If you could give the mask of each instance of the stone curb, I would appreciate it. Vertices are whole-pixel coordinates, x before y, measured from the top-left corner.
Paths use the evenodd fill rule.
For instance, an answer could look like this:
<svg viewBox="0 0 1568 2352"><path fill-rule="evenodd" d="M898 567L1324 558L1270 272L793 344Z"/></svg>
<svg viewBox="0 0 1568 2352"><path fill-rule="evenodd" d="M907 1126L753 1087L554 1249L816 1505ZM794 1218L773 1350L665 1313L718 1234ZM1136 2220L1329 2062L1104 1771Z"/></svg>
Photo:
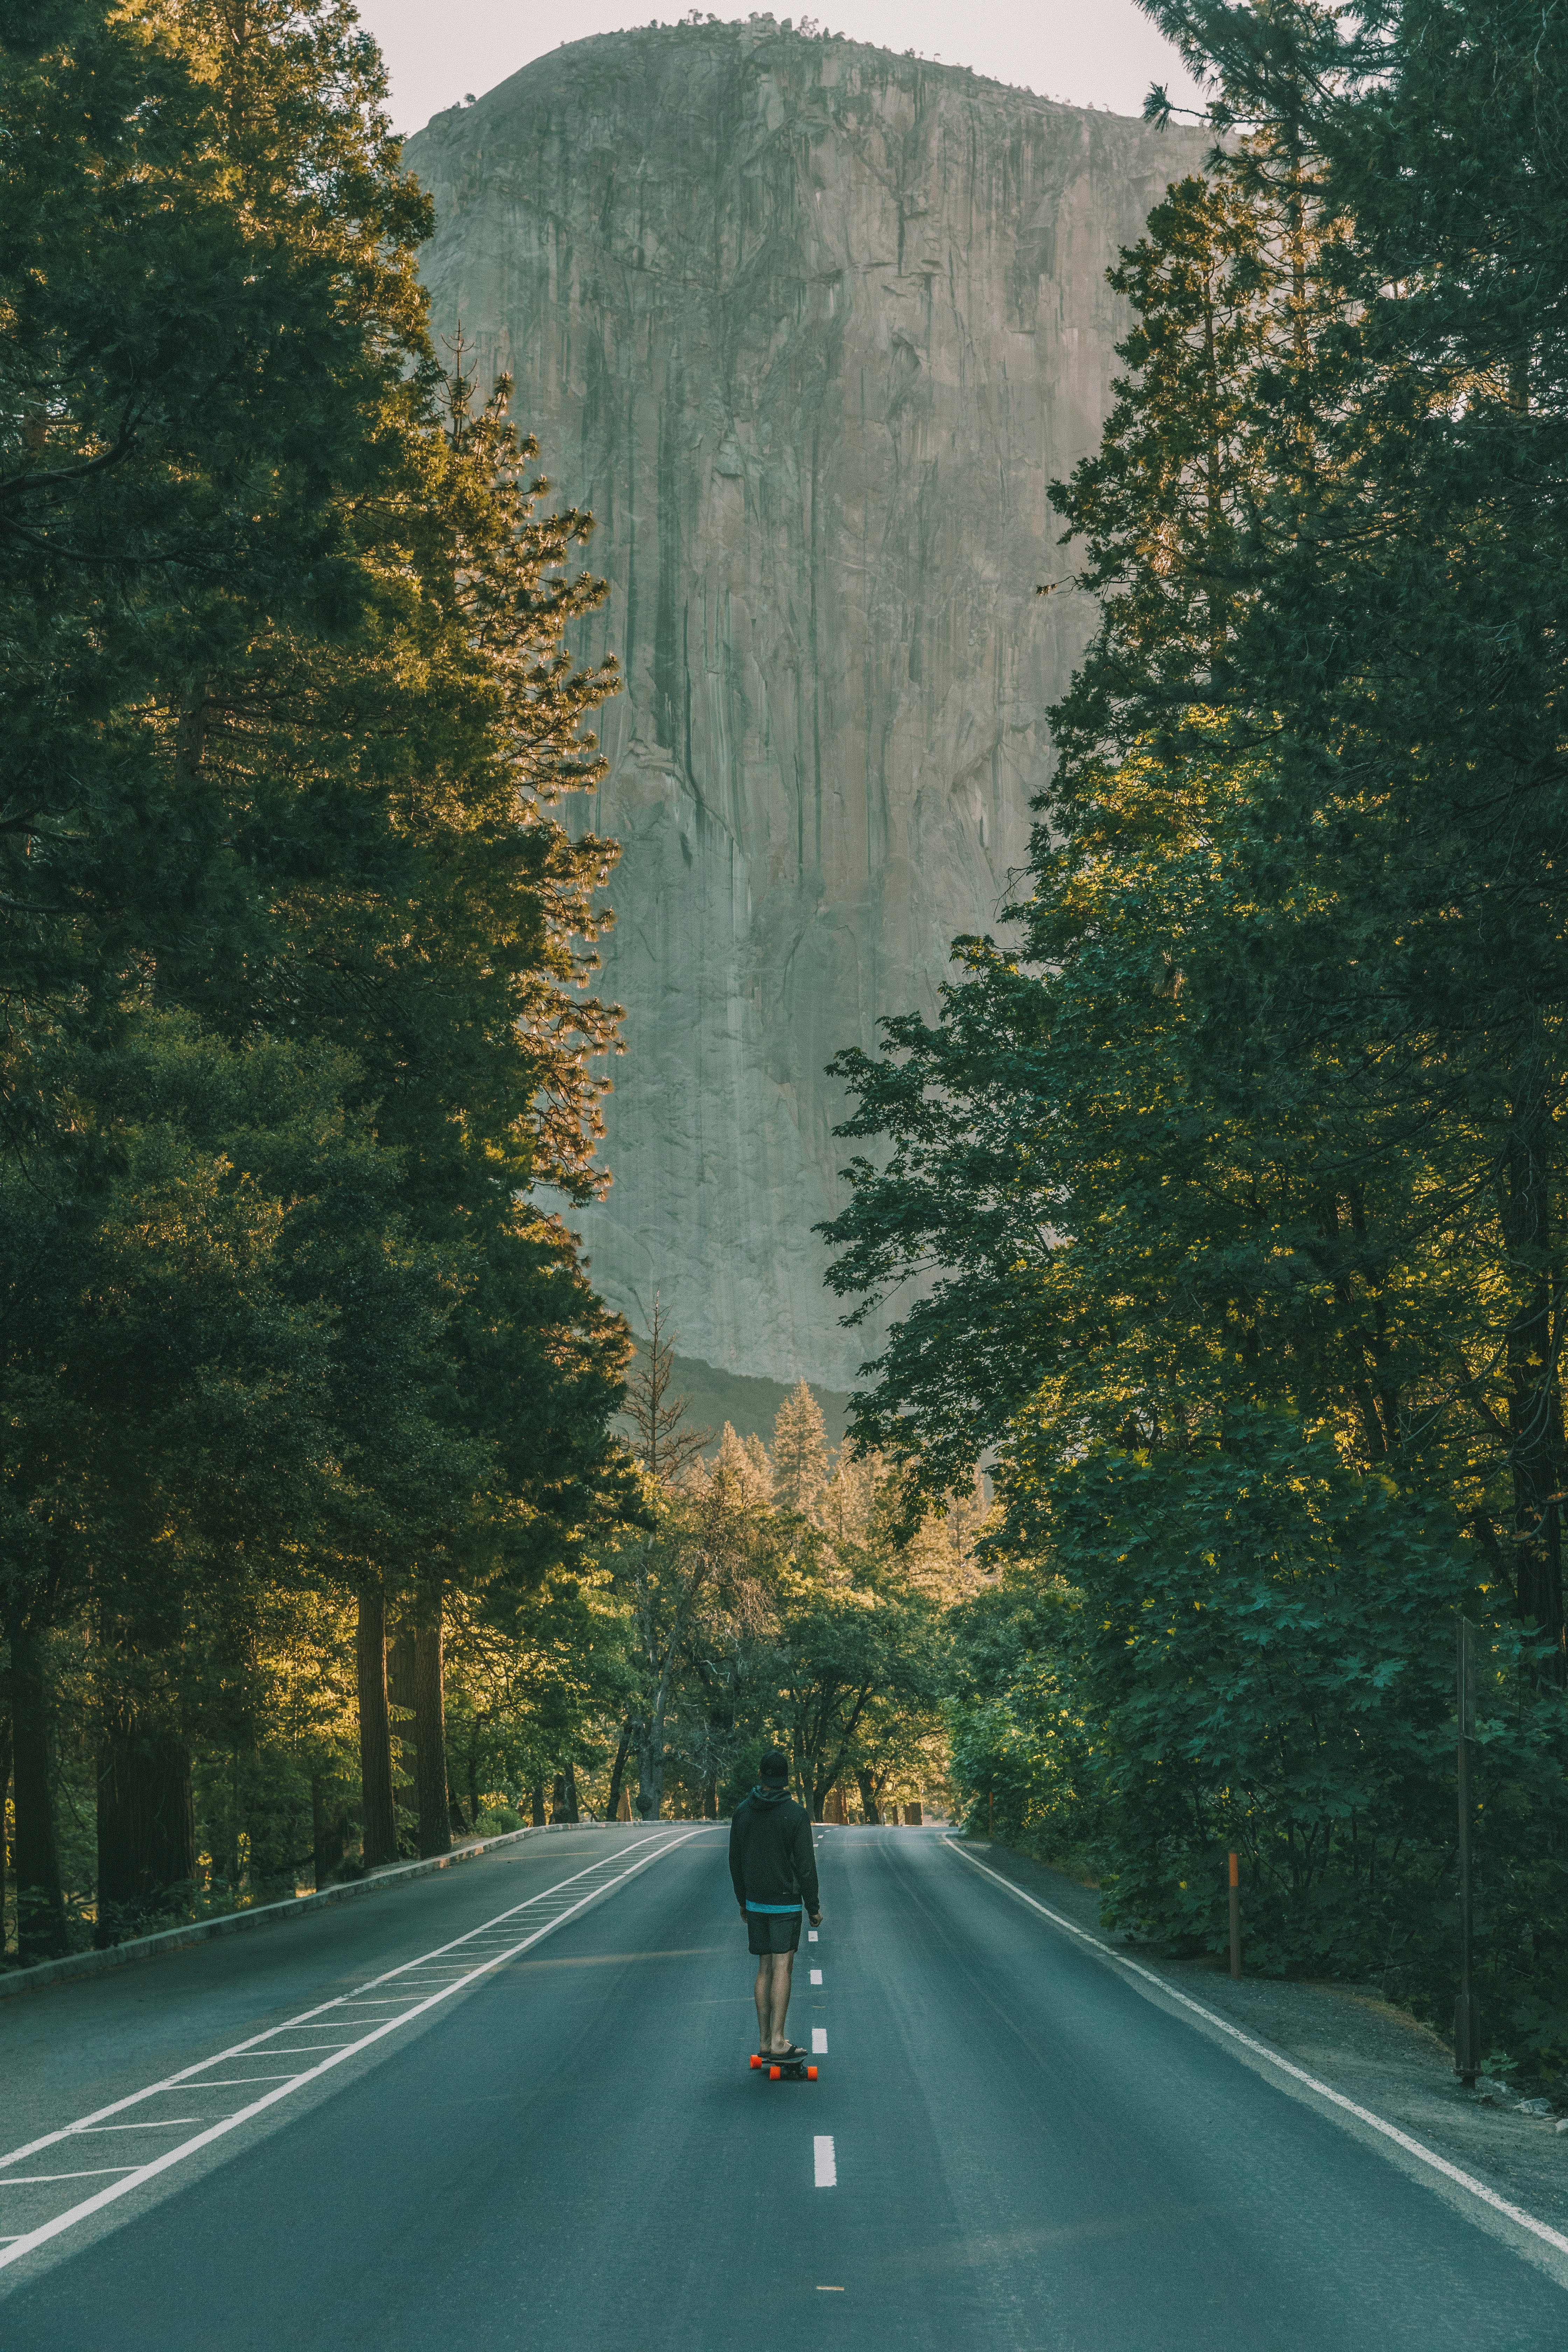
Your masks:
<svg viewBox="0 0 1568 2352"><path fill-rule="evenodd" d="M521 1843L528 1837L606 1824L582 1822L531 1826L457 1847L447 1854L415 1863L384 1866L362 1879L349 1881L305 1895L195 1922L102 1949L79 1953L23 1969L0 1970L0 2000L141 1962L223 1936L285 1922L332 1905L355 1900L395 1884L434 1874L492 1850Z"/></svg>

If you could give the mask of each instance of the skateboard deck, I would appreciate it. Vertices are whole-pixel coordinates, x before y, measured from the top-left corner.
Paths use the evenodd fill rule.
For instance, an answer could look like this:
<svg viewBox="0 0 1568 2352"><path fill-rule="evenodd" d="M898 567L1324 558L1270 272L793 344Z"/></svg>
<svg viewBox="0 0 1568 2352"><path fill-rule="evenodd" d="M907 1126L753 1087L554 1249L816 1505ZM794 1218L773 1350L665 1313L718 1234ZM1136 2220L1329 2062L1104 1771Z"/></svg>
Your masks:
<svg viewBox="0 0 1568 2352"><path fill-rule="evenodd" d="M816 2081L819 2069L804 2055L792 2059L768 2057L759 2053L753 2053L749 2062L753 2071L766 2071L770 2080Z"/></svg>

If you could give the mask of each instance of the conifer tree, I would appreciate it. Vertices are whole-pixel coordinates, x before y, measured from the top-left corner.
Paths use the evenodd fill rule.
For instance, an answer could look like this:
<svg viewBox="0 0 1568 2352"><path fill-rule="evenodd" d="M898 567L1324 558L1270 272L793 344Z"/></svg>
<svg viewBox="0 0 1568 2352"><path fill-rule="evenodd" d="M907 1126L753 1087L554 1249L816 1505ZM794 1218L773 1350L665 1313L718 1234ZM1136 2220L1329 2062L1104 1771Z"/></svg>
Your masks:
<svg viewBox="0 0 1568 2352"><path fill-rule="evenodd" d="M1565 226L1556 128L1565 67L1560 30L1520 5L1474 15L1403 0L1337 15L1300 7L1234 12L1197 1L1155 11L1215 79L1223 106L1311 142L1324 210L1344 225L1339 253L1353 320L1335 351L1336 399L1320 423L1328 461L1307 487L1282 484L1304 520L1279 552L1240 658L1253 708L1270 711L1277 732L1275 788L1260 800L1248 884L1275 913L1270 950L1280 1056L1297 1060L1353 1035L1364 1133L1420 1139L1447 1217L1488 1264L1491 1352L1508 1362L1506 1395L1484 1404L1468 1367L1461 1411L1492 1414L1506 1488L1466 1499L1522 1615L1547 1630L1564 1669L1559 1489L1564 1459L1553 1316L1563 1282L1561 1133L1568 1073L1557 1039L1565 989L1556 877L1565 808L1561 712L1563 656L1554 583L1564 561L1562 301Z"/></svg>
<svg viewBox="0 0 1568 2352"><path fill-rule="evenodd" d="M1261 207L1226 178L1184 178L1150 214L1146 235L1107 274L1110 285L1134 308L1134 328L1117 351L1126 368L1098 450L1051 491L1052 503L1088 553L1072 584L1100 600L1098 637L1052 719L1053 739L1068 777L1163 723L1173 737L1195 702L1221 709L1230 700L1230 653L1258 552L1254 541L1268 475L1269 450L1257 396L1258 370L1268 362L1283 325L1280 275Z"/></svg>
<svg viewBox="0 0 1568 2352"><path fill-rule="evenodd" d="M783 1508L810 1517L827 1480L829 1470L825 1423L821 1409L804 1378L780 1405L774 1419L773 1469L775 1494Z"/></svg>
<svg viewBox="0 0 1568 2352"><path fill-rule="evenodd" d="M200 768L212 671L257 623L338 634L352 626L366 586L362 558L343 539L344 502L392 498L401 455L393 420L417 408L424 317L412 254L429 215L375 110L385 85L378 57L342 0L182 0L131 12L83 0L76 6L11 11L0 37L7 200L0 209L0 573L11 812L0 847L12 909L0 978L11 1013L0 1092L5 1139L80 1153L80 1122L39 1092L38 1029L96 1037L156 968L234 969L255 949L258 927L244 850Z"/></svg>

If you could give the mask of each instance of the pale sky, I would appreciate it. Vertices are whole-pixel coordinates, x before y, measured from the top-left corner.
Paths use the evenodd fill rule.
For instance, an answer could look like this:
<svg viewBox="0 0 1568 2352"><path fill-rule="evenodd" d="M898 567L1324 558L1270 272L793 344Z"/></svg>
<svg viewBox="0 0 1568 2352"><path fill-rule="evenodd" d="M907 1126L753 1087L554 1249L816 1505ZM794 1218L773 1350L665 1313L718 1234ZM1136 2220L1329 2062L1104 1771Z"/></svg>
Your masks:
<svg viewBox="0 0 1568 2352"><path fill-rule="evenodd" d="M1152 81L1163 81L1178 102L1192 103L1194 93L1173 52L1131 0L827 0L820 23L858 40L958 64L1048 97L1137 115ZM647 25L659 1L581 0L569 13L529 0L358 0L359 16L381 45L391 72L393 123L406 135L469 93L482 95L526 64L570 38ZM666 0L660 22L672 23L680 10ZM773 0L772 13L782 20L791 0ZM725 17L752 11L720 7L713 12Z"/></svg>

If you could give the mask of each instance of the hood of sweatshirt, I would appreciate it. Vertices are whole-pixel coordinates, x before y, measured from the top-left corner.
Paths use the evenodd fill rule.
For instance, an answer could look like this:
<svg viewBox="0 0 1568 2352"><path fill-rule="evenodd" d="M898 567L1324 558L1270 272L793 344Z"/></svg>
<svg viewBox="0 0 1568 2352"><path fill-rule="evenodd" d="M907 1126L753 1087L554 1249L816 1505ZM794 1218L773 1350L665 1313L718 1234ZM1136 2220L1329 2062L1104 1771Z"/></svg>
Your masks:
<svg viewBox="0 0 1568 2352"><path fill-rule="evenodd" d="M753 1785L752 1796L762 1803L776 1803L787 1798L789 1794L788 1783L775 1784L764 1784L761 1782Z"/></svg>

